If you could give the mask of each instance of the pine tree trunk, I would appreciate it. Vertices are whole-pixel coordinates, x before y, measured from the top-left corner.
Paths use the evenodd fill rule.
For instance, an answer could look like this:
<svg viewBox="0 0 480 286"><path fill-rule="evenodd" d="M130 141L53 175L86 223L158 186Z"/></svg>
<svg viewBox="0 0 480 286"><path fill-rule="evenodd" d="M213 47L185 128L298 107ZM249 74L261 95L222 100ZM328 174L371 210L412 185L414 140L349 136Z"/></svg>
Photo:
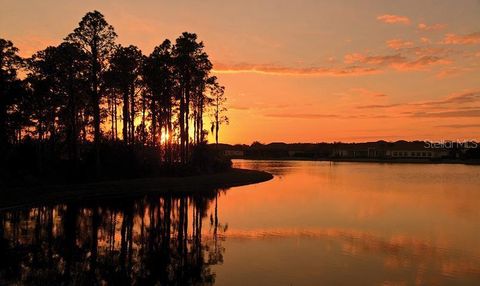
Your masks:
<svg viewBox="0 0 480 286"><path fill-rule="evenodd" d="M133 85L131 86L130 87L130 102L131 106L130 111L130 117L131 117L130 121L130 125L131 139L130 137L131 144L135 144L135 126L134 122L135 118L135 98L134 89Z"/></svg>
<svg viewBox="0 0 480 286"><path fill-rule="evenodd" d="M125 90L124 89L123 100L123 125L122 130L123 136L123 140L125 144L125 145L129 144L129 130L128 125L130 116L129 113L129 95L127 91Z"/></svg>

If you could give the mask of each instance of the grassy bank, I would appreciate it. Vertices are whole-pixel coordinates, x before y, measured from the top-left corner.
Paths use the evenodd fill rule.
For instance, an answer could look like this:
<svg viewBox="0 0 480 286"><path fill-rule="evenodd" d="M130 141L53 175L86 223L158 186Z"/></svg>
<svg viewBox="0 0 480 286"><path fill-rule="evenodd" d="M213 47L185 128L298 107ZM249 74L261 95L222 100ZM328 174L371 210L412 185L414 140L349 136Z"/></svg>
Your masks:
<svg viewBox="0 0 480 286"><path fill-rule="evenodd" d="M32 188L11 188L0 191L0 209L44 203L50 204L55 202L78 201L89 199L112 198L135 196L154 193L159 194L171 192L179 192L188 193L201 192L205 190L219 189L258 183L270 180L274 177L269 173L260 171L241 169L233 169L220 173L180 177L162 177L103 182L79 185L59 186L40 186Z"/></svg>

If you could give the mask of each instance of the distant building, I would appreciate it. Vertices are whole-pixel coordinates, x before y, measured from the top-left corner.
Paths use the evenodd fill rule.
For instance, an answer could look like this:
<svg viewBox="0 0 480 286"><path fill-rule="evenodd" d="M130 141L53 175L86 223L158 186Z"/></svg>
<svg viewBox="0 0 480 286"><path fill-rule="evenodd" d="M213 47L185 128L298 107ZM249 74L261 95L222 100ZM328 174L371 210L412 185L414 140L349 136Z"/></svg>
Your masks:
<svg viewBox="0 0 480 286"><path fill-rule="evenodd" d="M428 148L424 142L405 142L401 141L396 143L388 150L386 155L390 158L421 159L431 159L447 157L450 153L448 151L442 148Z"/></svg>
<svg viewBox="0 0 480 286"><path fill-rule="evenodd" d="M378 142L368 143L337 144L333 150L332 155L337 158L355 158L388 159L431 159L449 157L449 152L445 148L427 148L425 142L418 141L414 142L398 141L394 143L389 143L382 141Z"/></svg>
<svg viewBox="0 0 480 286"><path fill-rule="evenodd" d="M386 155L386 149L382 140L381 142L369 143L357 143L347 144L343 143L337 144L333 150L333 157L346 158L384 158Z"/></svg>
<svg viewBox="0 0 480 286"><path fill-rule="evenodd" d="M420 150L416 150L404 151L406 150L392 151L390 155L394 158L398 157L402 158L444 158L449 156L449 152L447 150L439 149L425 149L427 148Z"/></svg>
<svg viewBox="0 0 480 286"><path fill-rule="evenodd" d="M399 150L391 150L387 151L387 157L394 158L437 158L441 157L439 152L432 150L421 149L411 150L406 150L403 149Z"/></svg>

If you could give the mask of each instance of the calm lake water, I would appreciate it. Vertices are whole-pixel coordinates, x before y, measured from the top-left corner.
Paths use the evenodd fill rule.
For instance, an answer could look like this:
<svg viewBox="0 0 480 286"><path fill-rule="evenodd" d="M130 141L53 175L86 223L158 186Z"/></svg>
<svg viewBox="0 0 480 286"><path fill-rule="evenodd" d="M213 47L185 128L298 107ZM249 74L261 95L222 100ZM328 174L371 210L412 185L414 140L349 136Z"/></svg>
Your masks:
<svg viewBox="0 0 480 286"><path fill-rule="evenodd" d="M0 211L0 284L58 284L68 281L89 285L96 284L177 285L194 284L225 285L480 285L480 167L459 165L344 163L293 161L257 161L235 160L235 167L263 170L273 173L276 177L269 182L223 190L205 190L204 195L180 194L85 202L76 202Z"/></svg>

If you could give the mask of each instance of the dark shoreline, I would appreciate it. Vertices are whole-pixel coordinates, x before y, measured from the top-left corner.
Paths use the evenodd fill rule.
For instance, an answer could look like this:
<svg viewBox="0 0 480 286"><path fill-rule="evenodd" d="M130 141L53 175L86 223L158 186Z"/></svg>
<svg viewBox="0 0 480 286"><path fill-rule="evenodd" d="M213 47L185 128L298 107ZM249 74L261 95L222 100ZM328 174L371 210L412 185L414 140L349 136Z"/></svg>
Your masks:
<svg viewBox="0 0 480 286"><path fill-rule="evenodd" d="M138 196L150 194L165 194L169 193L176 194L190 194L200 193L205 190L223 189L263 182L273 179L273 175L269 173L261 171L234 168L228 171L218 173L181 177L159 177L111 181L76 185L46 186L42 186L27 188L22 187L5 189L0 192L0 210L15 208L45 203L50 204L61 202L93 200Z"/></svg>
<svg viewBox="0 0 480 286"><path fill-rule="evenodd" d="M480 160L464 160L444 159L434 160L412 159L379 159L357 158L316 158L294 157L275 157L249 158L245 157L241 158L239 157L237 158L233 158L231 159L246 160L271 161L308 161L331 162L346 162L369 163L374 163L397 164L452 164L475 165L480 165Z"/></svg>

